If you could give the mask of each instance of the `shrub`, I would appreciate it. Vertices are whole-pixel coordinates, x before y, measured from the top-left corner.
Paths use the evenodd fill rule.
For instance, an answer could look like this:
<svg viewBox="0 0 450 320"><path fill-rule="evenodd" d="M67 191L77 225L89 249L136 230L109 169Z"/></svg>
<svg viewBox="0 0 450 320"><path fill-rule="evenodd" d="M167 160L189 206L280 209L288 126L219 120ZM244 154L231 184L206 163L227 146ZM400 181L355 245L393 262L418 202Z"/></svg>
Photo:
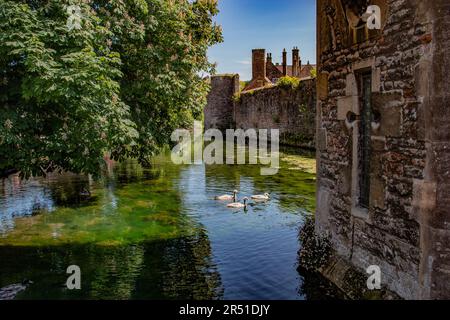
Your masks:
<svg viewBox="0 0 450 320"><path fill-rule="evenodd" d="M284 88L289 88L294 89L300 86L300 79L288 76L286 76L281 78L277 81L277 86Z"/></svg>
<svg viewBox="0 0 450 320"><path fill-rule="evenodd" d="M241 91L248 85L249 81L240 81L240 91Z"/></svg>

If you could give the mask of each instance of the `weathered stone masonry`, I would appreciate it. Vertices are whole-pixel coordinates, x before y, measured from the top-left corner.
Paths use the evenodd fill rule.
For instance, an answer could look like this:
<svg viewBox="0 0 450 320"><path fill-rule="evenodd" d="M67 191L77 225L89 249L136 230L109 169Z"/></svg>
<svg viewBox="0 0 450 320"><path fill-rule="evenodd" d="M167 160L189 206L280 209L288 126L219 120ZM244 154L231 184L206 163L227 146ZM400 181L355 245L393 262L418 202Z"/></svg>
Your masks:
<svg viewBox="0 0 450 320"><path fill-rule="evenodd" d="M315 148L315 121L316 89L315 80L303 80L298 88L285 88L276 86L239 93L239 88L235 86L239 81L239 75L230 76L213 76L211 82L212 87L208 99L208 104L205 110L205 129L215 128L223 131L227 129L280 129L280 144L311 148Z"/></svg>
<svg viewBox="0 0 450 320"><path fill-rule="evenodd" d="M233 112L234 97L236 93L238 93L240 89L239 79L239 75L224 75L220 76L215 76L211 77L211 89L207 98L207 104L204 110L204 115L205 129L209 129L214 128L223 131L227 129L233 128L234 123Z"/></svg>
<svg viewBox="0 0 450 320"><path fill-rule="evenodd" d="M362 26L355 18L363 12L367 1L319 0L317 4L318 24L317 136L318 182L316 225L318 232L329 234L338 255L363 271L371 265L381 266L383 284L404 298L431 299L450 298L450 108L448 104L449 86L449 68L450 2L446 0L429 1L411 0L374 0L369 2L382 8L382 27L381 31L355 30L350 26ZM363 106L371 109L369 172L364 172L362 141L364 122ZM362 206L363 182L368 178L370 190L368 207ZM362 84L369 77L370 88ZM364 98L366 92L370 92L370 99Z"/></svg>
<svg viewBox="0 0 450 320"><path fill-rule="evenodd" d="M235 127L239 129L280 129L280 143L286 145L308 148L315 148L315 94L315 80L306 80L301 82L300 87L295 89L276 86L269 88L261 89L241 94L239 101L234 104L234 119Z"/></svg>

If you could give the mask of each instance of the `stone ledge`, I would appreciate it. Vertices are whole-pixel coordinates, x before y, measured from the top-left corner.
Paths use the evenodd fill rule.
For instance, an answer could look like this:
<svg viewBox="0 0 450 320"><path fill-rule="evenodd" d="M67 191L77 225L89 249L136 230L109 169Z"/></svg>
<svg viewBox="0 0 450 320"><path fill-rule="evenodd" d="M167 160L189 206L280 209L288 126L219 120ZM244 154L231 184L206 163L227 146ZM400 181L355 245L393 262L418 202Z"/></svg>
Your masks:
<svg viewBox="0 0 450 320"><path fill-rule="evenodd" d="M397 294L384 288L381 290L372 291L368 290L366 284L368 277L363 272L352 265L342 257L333 255L327 264L318 270L327 279L336 285L346 296L348 298L352 300L403 300Z"/></svg>

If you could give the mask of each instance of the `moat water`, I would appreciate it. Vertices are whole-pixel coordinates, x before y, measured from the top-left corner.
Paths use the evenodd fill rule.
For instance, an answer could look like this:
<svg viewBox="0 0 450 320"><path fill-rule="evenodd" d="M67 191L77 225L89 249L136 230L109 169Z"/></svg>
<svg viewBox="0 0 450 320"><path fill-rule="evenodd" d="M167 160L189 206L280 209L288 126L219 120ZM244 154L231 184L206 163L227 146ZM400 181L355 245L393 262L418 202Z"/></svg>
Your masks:
<svg viewBox="0 0 450 320"><path fill-rule="evenodd" d="M297 256L299 248L298 233L306 217L313 213L315 205L315 159L311 156L283 152L280 172L274 176L261 176L259 166L175 166L167 155L156 157L151 167L143 168L133 161L111 166L99 181L93 181L83 176L67 174L23 181L16 175L0 181L0 288L28 279L34 282L16 299L290 299L318 299L335 298L338 294L328 283L316 276L299 274ZM235 189L240 190L239 197L270 192L271 200L266 203L251 204L247 211L228 209L225 203L214 201L214 196L230 193ZM65 271L69 265L78 265L81 269L81 290L68 290L65 284L68 276ZM91 196L82 195L84 188L92 191Z"/></svg>

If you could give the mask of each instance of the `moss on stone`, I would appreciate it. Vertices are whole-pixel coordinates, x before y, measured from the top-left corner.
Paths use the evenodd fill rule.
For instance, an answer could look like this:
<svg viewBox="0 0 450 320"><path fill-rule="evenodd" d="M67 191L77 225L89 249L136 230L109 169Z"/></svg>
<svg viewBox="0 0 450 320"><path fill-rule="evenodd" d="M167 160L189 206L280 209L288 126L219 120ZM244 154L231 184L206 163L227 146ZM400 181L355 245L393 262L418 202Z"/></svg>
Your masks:
<svg viewBox="0 0 450 320"><path fill-rule="evenodd" d="M299 237L302 247L299 253L299 268L307 270L309 272L313 272L319 270L322 266L326 265L330 258L332 253L332 248L331 243L329 238L319 235L315 233L315 219L312 217L306 219L306 221L302 229L300 230Z"/></svg>

